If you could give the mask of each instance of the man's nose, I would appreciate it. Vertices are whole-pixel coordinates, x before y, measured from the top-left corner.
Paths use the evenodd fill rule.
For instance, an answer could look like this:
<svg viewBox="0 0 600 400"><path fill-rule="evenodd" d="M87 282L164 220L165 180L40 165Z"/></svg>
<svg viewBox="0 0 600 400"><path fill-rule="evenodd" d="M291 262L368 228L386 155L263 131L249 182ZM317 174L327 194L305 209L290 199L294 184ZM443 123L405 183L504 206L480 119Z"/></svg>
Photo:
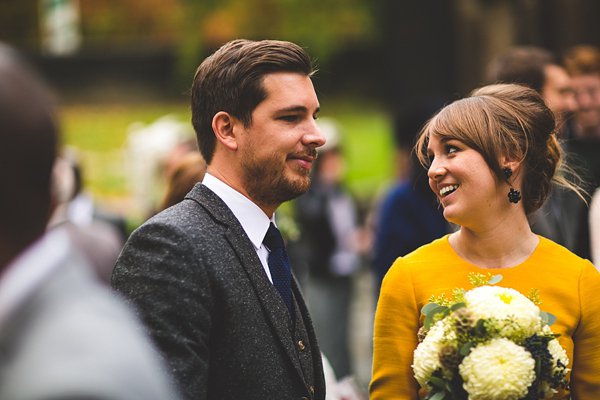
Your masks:
<svg viewBox="0 0 600 400"><path fill-rule="evenodd" d="M569 95L565 100L565 109L569 112L575 112L579 109L579 105L574 95Z"/></svg>
<svg viewBox="0 0 600 400"><path fill-rule="evenodd" d="M303 137L303 141L305 145L311 145L316 148L320 147L324 145L326 141L325 137L315 120L311 120L310 126L308 130Z"/></svg>

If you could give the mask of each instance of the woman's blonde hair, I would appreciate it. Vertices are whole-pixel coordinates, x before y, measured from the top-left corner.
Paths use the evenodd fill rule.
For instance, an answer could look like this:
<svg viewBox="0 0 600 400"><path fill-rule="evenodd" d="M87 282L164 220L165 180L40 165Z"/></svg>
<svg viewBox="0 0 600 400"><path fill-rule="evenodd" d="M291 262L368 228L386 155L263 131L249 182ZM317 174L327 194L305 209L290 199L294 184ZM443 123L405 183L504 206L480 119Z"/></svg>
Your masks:
<svg viewBox="0 0 600 400"><path fill-rule="evenodd" d="M562 153L556 136L554 115L537 92L525 86L514 84L494 84L474 90L469 97L454 102L441 109L423 128L415 146L418 158L424 166L428 167L429 161L426 153L428 140L432 133L445 138L458 140L479 152L498 179L509 184L509 180L502 171L504 166L500 164L503 157L520 162L523 176L522 195L525 212L529 214L540 208L549 195L553 181L559 185L573 190L581 196L581 191L578 186L566 179L563 173L556 174L560 170L567 170L562 161Z"/></svg>

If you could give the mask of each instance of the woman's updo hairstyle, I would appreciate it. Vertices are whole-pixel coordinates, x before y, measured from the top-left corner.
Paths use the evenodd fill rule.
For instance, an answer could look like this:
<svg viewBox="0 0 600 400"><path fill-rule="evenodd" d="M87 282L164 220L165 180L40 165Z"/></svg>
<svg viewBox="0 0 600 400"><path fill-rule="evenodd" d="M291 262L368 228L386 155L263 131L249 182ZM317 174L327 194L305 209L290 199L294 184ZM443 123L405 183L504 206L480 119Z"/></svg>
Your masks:
<svg viewBox="0 0 600 400"><path fill-rule="evenodd" d="M555 117L539 94L534 90L524 86L515 84L494 84L474 90L469 97L453 102L442 109L424 126L416 145L417 154L422 164L428 168L429 161L426 153L428 140L432 133L444 138L459 140L469 147L479 152L499 180L509 183L509 179L504 174L500 163L503 156L521 163L522 183L522 196L525 213L529 214L540 208L549 194L553 180L562 186L570 187L579 192L576 187L564 179L560 174L556 174L562 159L561 152L555 133Z"/></svg>

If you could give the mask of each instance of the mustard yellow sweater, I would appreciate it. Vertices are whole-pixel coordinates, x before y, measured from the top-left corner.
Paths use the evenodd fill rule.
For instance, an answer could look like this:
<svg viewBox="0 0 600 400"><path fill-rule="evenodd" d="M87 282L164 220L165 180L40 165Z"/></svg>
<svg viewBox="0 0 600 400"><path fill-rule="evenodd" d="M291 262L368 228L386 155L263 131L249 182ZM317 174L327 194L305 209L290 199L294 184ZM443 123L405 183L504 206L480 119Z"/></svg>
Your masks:
<svg viewBox="0 0 600 400"><path fill-rule="evenodd" d="M600 274L589 261L582 259L548 239L542 238L534 253L524 262L516 267L501 269L478 268L462 259L454 252L446 236L420 248L408 255L397 259L383 281L375 319L373 374L370 389L370 400L417 399L425 394L419 387L412 371L413 353L418 344L417 333L423 321L419 312L433 293L436 297L444 293L450 297L454 288L472 289L468 279L469 272L500 274L504 277L496 286L514 288L526 296L532 288L539 289L542 302L540 309L556 316L558 321L552 326L553 332L561 334L560 343L567 352L572 370L570 378L573 400L592 399L600 398ZM560 391L553 399L566 398L566 394Z"/></svg>

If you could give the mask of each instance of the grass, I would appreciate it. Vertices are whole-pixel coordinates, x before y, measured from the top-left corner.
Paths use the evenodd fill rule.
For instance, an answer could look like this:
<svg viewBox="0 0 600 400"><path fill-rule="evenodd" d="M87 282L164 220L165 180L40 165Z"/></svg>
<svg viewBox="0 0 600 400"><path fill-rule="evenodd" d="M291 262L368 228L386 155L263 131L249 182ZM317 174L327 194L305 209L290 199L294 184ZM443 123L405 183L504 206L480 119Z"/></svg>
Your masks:
<svg viewBox="0 0 600 400"><path fill-rule="evenodd" d="M128 214L136 212L136 203L131 197L125 150L128 131L134 122L148 124L167 114L171 114L184 123L190 120L188 103L177 104L80 105L63 107L60 112L64 144L78 149L84 172L85 187L92 192L98 201ZM381 108L371 104L366 105L356 101L338 101L324 100L322 104L322 116L336 118L345 129L344 150L347 163L347 185L361 199L369 201L381 187L392 178L392 151L391 128L389 118Z"/></svg>

